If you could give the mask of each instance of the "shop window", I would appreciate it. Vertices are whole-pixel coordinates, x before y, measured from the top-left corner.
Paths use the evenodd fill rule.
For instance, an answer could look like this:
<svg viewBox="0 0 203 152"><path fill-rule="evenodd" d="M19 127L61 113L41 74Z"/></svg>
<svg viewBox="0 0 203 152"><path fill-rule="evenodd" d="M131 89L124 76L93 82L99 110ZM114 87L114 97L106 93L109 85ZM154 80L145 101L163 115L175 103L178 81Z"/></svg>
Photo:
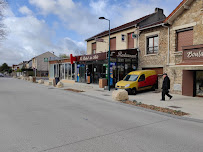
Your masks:
<svg viewBox="0 0 203 152"><path fill-rule="evenodd" d="M203 97L203 71L197 71L196 74L196 95L199 96Z"/></svg>
<svg viewBox="0 0 203 152"><path fill-rule="evenodd" d="M182 46L186 46L193 45L193 28L188 28L186 29L177 30L176 33L176 51L182 51Z"/></svg>
<svg viewBox="0 0 203 152"><path fill-rule="evenodd" d="M132 38L132 34L134 33L128 33L128 49L134 48L134 39Z"/></svg>
<svg viewBox="0 0 203 152"><path fill-rule="evenodd" d="M154 36L147 37L147 54L154 54L158 53L159 42L158 35L154 35Z"/></svg>
<svg viewBox="0 0 203 152"><path fill-rule="evenodd" d="M146 75L142 74L139 79L138 82L145 81L145 76Z"/></svg>
<svg viewBox="0 0 203 152"><path fill-rule="evenodd" d="M65 67L65 79L68 79L68 64L66 62Z"/></svg>

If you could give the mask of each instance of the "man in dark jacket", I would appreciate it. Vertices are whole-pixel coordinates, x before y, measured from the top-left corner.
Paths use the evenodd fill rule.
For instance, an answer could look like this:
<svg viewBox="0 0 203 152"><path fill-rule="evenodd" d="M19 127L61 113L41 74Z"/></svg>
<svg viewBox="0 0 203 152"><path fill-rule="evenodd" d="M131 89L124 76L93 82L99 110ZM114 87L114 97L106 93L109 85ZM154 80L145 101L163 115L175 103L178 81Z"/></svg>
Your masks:
<svg viewBox="0 0 203 152"><path fill-rule="evenodd" d="M163 79L162 90L162 97L161 101L165 101L165 96L166 94L169 98L170 99L173 97L169 94L170 84L170 80L168 76L167 77L167 73L164 73L163 76L164 81Z"/></svg>

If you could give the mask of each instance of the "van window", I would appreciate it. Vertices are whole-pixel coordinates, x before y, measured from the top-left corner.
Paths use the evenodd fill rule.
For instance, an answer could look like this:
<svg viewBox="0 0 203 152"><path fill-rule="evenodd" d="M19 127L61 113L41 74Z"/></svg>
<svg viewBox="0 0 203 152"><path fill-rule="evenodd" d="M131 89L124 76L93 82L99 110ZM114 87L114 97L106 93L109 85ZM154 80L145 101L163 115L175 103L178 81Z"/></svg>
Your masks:
<svg viewBox="0 0 203 152"><path fill-rule="evenodd" d="M124 79L124 81L136 81L138 77L138 75L127 75Z"/></svg>
<svg viewBox="0 0 203 152"><path fill-rule="evenodd" d="M138 82L145 81L145 76L146 75L142 74L139 79Z"/></svg>

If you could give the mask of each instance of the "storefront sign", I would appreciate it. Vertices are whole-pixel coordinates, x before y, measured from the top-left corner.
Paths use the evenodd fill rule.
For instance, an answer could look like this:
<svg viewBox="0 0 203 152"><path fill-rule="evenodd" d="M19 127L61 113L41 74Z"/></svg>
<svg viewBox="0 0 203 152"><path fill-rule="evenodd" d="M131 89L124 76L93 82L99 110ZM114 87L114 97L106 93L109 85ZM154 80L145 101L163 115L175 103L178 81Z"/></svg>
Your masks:
<svg viewBox="0 0 203 152"><path fill-rule="evenodd" d="M111 52L110 57L113 58L123 58L136 59L137 57L137 49L128 49L126 50L119 50L111 51L110 54ZM108 52L102 52L104 53L99 53L91 55L85 55L77 57L76 61L78 62L85 61L91 61L100 60L104 60L108 59Z"/></svg>
<svg viewBox="0 0 203 152"><path fill-rule="evenodd" d="M203 45L195 45L193 46L183 47L183 61L186 62L192 62L190 61L195 62L203 61Z"/></svg>
<svg viewBox="0 0 203 152"><path fill-rule="evenodd" d="M203 57L203 50L201 50L197 52L192 51L188 52L187 53L187 58L198 57Z"/></svg>
<svg viewBox="0 0 203 152"><path fill-rule="evenodd" d="M99 54L87 55L81 56L79 57L79 61L88 61L101 60L105 60L106 58L106 53L97 53Z"/></svg>
<svg viewBox="0 0 203 152"><path fill-rule="evenodd" d="M133 50L128 49L130 50L121 50L111 51L111 53L110 57L115 58L137 58L137 49L131 49Z"/></svg>

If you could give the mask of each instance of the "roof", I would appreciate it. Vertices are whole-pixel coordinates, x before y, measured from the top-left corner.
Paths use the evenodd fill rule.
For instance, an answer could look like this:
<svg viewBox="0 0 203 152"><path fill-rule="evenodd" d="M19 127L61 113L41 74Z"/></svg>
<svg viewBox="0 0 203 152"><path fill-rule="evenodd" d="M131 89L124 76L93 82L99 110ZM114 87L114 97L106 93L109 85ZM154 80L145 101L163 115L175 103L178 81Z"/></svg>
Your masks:
<svg viewBox="0 0 203 152"><path fill-rule="evenodd" d="M32 58L32 59L37 58L37 57L42 55L46 53L49 53L55 55L57 57L55 54L48 51L46 52L45 52L39 55Z"/></svg>
<svg viewBox="0 0 203 152"><path fill-rule="evenodd" d="M140 28L139 30L142 30L154 27L159 26L161 26L164 22L164 20L160 20L162 21L155 22L151 24L149 24Z"/></svg>
<svg viewBox="0 0 203 152"><path fill-rule="evenodd" d="M169 24L179 15L186 9L189 9L187 7L195 0L184 0L171 12L173 13L169 14L169 16L165 19L164 23L169 23Z"/></svg>
<svg viewBox="0 0 203 152"><path fill-rule="evenodd" d="M114 28L110 30L111 35L113 33L119 32L117 31L122 31L122 30L130 28L135 27L135 25L146 19L155 14L156 13L152 13L152 14L147 15L138 19L127 23L120 26ZM89 41L95 39L95 38L99 38L105 36L106 36L110 33L109 32L107 29L106 31L102 32L87 39L84 41Z"/></svg>

